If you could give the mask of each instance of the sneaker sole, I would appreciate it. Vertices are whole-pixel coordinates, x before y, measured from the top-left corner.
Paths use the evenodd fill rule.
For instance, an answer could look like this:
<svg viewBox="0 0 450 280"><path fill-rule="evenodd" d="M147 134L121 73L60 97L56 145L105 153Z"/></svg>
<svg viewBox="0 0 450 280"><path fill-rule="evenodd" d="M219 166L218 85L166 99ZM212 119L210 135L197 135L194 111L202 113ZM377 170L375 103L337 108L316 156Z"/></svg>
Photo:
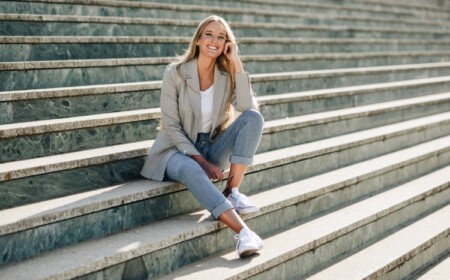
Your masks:
<svg viewBox="0 0 450 280"><path fill-rule="evenodd" d="M252 213L257 212L261 209L258 208L251 208L247 209L243 209L238 211L238 210L235 211L239 214L248 214Z"/></svg>
<svg viewBox="0 0 450 280"><path fill-rule="evenodd" d="M250 250L246 250L240 253L239 252L239 257L242 258L244 258L250 256L254 254L259 250L257 249L248 249Z"/></svg>

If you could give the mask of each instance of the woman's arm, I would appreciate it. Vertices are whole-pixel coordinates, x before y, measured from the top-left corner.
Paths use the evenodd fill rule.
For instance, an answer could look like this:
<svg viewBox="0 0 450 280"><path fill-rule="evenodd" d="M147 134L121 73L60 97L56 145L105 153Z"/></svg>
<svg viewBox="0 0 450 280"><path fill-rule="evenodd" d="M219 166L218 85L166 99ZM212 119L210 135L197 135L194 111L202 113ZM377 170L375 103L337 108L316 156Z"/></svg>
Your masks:
<svg viewBox="0 0 450 280"><path fill-rule="evenodd" d="M246 110L253 109L257 108L257 103L252 90L249 75L249 73L244 71L237 49L237 44L234 42L227 42L225 46L224 52L228 59L230 59L233 63L235 71L235 87L232 99L232 103L236 110L242 112Z"/></svg>

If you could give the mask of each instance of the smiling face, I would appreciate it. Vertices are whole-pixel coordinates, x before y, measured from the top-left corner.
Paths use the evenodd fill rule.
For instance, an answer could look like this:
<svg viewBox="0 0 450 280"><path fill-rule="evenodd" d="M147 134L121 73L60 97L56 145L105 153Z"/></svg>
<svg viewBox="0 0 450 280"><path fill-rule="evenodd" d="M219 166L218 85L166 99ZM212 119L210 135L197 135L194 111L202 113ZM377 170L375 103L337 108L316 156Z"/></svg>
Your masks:
<svg viewBox="0 0 450 280"><path fill-rule="evenodd" d="M199 48L199 56L205 56L210 58L215 59L220 56L223 52L227 36L227 33L225 28L220 22L216 21L211 21L213 22L208 23L204 29L198 41L197 40L197 45Z"/></svg>

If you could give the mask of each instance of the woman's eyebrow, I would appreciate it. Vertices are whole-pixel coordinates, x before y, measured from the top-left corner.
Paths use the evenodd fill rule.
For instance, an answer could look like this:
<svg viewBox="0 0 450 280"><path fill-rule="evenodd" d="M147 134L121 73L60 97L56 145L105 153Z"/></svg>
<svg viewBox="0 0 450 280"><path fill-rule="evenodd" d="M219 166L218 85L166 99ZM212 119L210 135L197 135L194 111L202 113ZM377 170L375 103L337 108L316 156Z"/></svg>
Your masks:
<svg viewBox="0 0 450 280"><path fill-rule="evenodd" d="M214 32L213 30L206 29L205 28L204 33L209 32L215 33ZM219 36L220 35L226 36L226 33L223 32L219 32Z"/></svg>

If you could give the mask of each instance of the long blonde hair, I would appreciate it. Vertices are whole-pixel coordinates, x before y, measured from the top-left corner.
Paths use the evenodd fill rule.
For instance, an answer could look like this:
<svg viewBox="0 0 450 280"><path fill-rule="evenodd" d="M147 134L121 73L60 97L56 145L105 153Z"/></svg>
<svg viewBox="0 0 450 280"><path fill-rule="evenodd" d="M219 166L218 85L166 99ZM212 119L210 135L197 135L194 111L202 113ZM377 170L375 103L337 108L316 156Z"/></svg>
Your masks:
<svg viewBox="0 0 450 280"><path fill-rule="evenodd" d="M199 47L196 45L202 35L204 30L208 24L215 21L221 23L224 27L226 31L226 39L229 41L236 42L236 39L229 25L223 18L216 15L211 15L200 22L193 36L188 48L183 55L177 57L176 63L178 73L180 70L180 65L194 59L198 57L199 53ZM235 87L235 69L233 63L222 53L216 60L216 64L221 71L225 71L229 74L230 90L228 94L226 111L227 117L225 121L220 124L218 128L219 132L225 130L234 119L234 109L232 105L232 98Z"/></svg>

